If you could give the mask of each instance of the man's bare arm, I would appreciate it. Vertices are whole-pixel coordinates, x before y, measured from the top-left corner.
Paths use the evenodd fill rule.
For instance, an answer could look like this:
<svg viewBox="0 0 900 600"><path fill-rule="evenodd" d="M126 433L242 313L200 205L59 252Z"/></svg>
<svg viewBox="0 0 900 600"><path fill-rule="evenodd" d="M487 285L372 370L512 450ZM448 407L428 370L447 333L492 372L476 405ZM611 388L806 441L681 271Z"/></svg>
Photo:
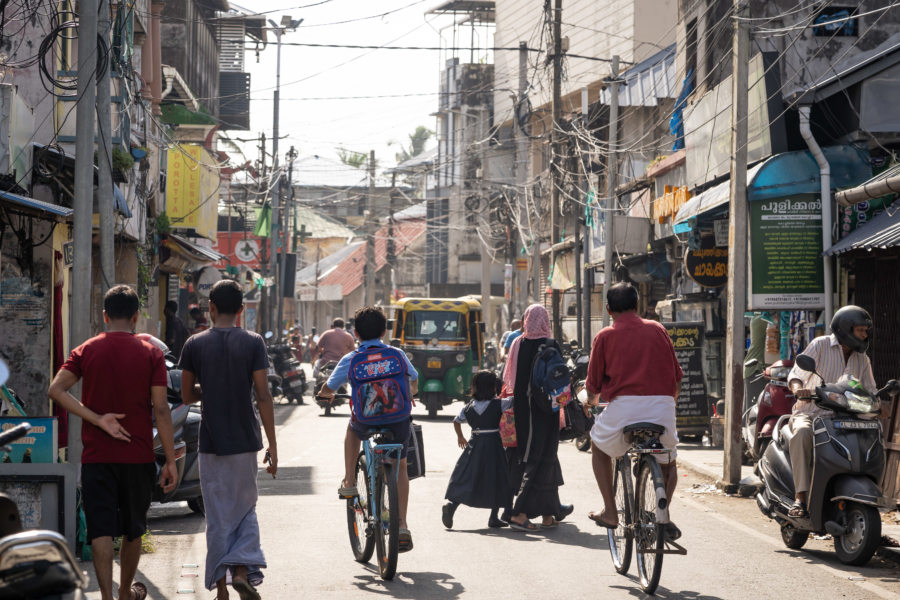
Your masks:
<svg viewBox="0 0 900 600"><path fill-rule="evenodd" d="M197 383L196 375L192 372L187 370L182 370L182 389L181 387L182 402L187 405L201 402L202 397L202 393Z"/></svg>
<svg viewBox="0 0 900 600"><path fill-rule="evenodd" d="M277 445L275 430L274 409L274 402L269 389L267 369L261 369L253 371L252 375L260 417L266 436L268 444L268 453L269 463L266 471L275 476L278 464Z"/></svg>
<svg viewBox="0 0 900 600"><path fill-rule="evenodd" d="M50 398L66 411L79 417L85 421L100 428L113 438L123 441L130 441L130 434L119 424L118 419L124 418L125 414L108 413L100 415L84 405L68 391L79 381L78 376L66 369L60 369L49 387L48 394Z"/></svg>

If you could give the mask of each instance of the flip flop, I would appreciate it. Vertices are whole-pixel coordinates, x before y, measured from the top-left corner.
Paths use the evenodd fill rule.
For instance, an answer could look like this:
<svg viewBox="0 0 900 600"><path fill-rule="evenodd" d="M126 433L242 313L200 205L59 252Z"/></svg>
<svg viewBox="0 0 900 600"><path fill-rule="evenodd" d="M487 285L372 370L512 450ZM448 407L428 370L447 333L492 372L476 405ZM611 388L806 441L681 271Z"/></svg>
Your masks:
<svg viewBox="0 0 900 600"><path fill-rule="evenodd" d="M541 523L540 526L543 529L551 529L555 528L559 526L559 522L556 518L552 518L551 523L547 524Z"/></svg>
<svg viewBox="0 0 900 600"><path fill-rule="evenodd" d="M588 514L588 518L595 522L598 526L603 527L610 529L614 529L618 528L618 523L610 523L602 519L599 512L596 513L592 512Z"/></svg>
<svg viewBox="0 0 900 600"><path fill-rule="evenodd" d="M398 552L402 553L410 551L413 549L413 543L411 534L409 530L401 527L398 531Z"/></svg>
<svg viewBox="0 0 900 600"><path fill-rule="evenodd" d="M132 583L131 589L133 596L134 600L144 600L147 596L148 591L144 584L139 582Z"/></svg>
<svg viewBox="0 0 900 600"><path fill-rule="evenodd" d="M358 496L358 488L355 486L344 487L346 486L341 485L338 492L340 499L350 499Z"/></svg>
<svg viewBox="0 0 900 600"><path fill-rule="evenodd" d="M537 531L541 528L529 520L527 520L522 523L517 523L511 520L508 522L511 529L518 531L533 532Z"/></svg>
<svg viewBox="0 0 900 600"><path fill-rule="evenodd" d="M232 579L232 586L238 593L241 600L261 600L261 596L256 590L248 581L241 579Z"/></svg>

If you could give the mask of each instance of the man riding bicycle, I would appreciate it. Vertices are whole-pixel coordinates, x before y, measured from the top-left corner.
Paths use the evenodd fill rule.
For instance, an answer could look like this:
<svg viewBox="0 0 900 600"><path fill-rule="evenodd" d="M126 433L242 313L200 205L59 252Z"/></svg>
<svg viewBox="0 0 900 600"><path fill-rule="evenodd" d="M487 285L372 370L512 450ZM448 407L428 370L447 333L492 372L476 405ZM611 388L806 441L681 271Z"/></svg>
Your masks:
<svg viewBox="0 0 900 600"><path fill-rule="evenodd" d="M353 397L357 392L357 387L350 375L350 367L355 355L372 348L385 348L387 352L395 352L404 361L409 380L409 396L417 392L417 372L405 354L386 345L380 339L385 334L387 321L382 311L375 307L364 307L356 312L354 322L355 335L360 339L359 347L343 356L318 394L319 398L332 398L337 390L350 381ZM409 493L409 481L407 469L407 444L410 433L410 412L407 408L392 417L391 422L380 425L377 428L390 430L393 434L393 443L402 444L398 469L399 530L398 535L400 553L410 551L413 546L406 519ZM355 412L351 417L346 433L344 446L345 462L345 473L339 491L340 498L351 498L358 495L355 480L355 468L360 449L361 440L370 437L369 426L359 423Z"/></svg>
<svg viewBox="0 0 900 600"><path fill-rule="evenodd" d="M597 418L591 431L593 471L604 502L603 511L588 516L599 525L613 529L619 525L613 488L613 465L611 457L621 457L630 448L622 429L635 422L650 422L666 427L659 439L664 447L672 451L670 457L664 454L656 455L666 482L666 497L672 499L677 480L675 447L677 443L675 414L676 400L680 392L683 373L678 363L670 337L664 327L657 322L643 319L637 315L638 291L629 283L617 283L610 288L607 295L607 309L614 323L599 332L593 341L585 386L589 395L584 411L599 404L600 395L610 403ZM668 539L675 540L682 534L671 522L665 527Z"/></svg>

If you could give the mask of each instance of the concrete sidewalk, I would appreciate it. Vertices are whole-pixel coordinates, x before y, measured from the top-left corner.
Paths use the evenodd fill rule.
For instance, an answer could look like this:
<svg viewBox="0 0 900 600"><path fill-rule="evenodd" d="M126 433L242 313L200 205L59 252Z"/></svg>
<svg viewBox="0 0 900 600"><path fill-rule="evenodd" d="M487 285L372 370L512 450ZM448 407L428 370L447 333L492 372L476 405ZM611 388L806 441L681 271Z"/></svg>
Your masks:
<svg viewBox="0 0 900 600"><path fill-rule="evenodd" d="M677 457L678 465L697 474L708 477L717 482L723 479L724 470L724 450L720 448L707 447L700 444L679 443ZM882 509L882 534L900 545L900 522L891 518L898 514L896 510L888 513ZM741 479L754 478L753 467L744 465L741 469ZM900 547L883 547L882 549L892 554L895 560L900 561Z"/></svg>

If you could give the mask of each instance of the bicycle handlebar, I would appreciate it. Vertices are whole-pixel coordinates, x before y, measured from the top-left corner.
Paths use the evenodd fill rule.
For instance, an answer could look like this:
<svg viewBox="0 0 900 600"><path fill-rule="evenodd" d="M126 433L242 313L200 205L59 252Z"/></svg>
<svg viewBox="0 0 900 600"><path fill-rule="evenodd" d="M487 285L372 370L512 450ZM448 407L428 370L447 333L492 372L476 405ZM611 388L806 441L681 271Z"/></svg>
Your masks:
<svg viewBox="0 0 900 600"><path fill-rule="evenodd" d="M16 426L6 430L0 433L0 447L4 446L26 435L32 427L29 422L24 422Z"/></svg>

